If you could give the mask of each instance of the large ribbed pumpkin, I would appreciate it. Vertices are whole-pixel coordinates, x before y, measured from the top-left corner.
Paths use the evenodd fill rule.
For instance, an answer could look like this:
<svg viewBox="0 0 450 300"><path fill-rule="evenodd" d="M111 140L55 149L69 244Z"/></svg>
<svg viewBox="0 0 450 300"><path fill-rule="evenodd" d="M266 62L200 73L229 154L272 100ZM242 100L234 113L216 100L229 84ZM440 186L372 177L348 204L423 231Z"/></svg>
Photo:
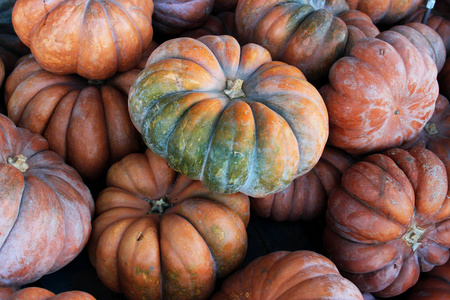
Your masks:
<svg viewBox="0 0 450 300"><path fill-rule="evenodd" d="M248 44L241 47L233 37L208 35L198 39L180 38L170 40L160 45L150 56L146 67L136 79L130 91L128 105L132 121L143 136L147 146L159 155L167 159L170 167L191 178L201 180L210 191L221 193L234 193L240 191L251 196L264 196L284 189L297 177L309 171L317 163L324 148L328 135L328 115L322 99L316 88L307 81L300 70L293 66L272 60L267 50L255 44Z"/></svg>
<svg viewBox="0 0 450 300"><path fill-rule="evenodd" d="M395 148L377 154L373 154L354 164L342 175L341 185L328 197L327 226L324 236L324 248L327 252L327 256L336 264L342 275L356 284L361 291L372 293L378 297L391 297L403 293L417 282L420 272L428 272L435 266L446 263L450 255L450 199L447 195L448 185L447 174L443 163L433 152L421 147L414 147L407 150Z"/></svg>
<svg viewBox="0 0 450 300"><path fill-rule="evenodd" d="M341 276L334 263L324 256L312 251L303 250L294 252L284 251L279 251L257 258L242 270L237 271L226 279L221 288L210 300L275 300L288 299L305 300L309 299L362 300L363 296L356 286L353 283Z"/></svg>
<svg viewBox="0 0 450 300"><path fill-rule="evenodd" d="M249 221L249 212L250 206L248 197L240 193L228 195L223 195L209 192L199 181L194 181L176 172L168 166L166 161L148 149L143 153L130 154L110 168L107 175L107 187L101 192L96 200L96 212L98 216L93 223L93 230L88 247L90 259L99 277L106 286L115 292L122 293L129 299L206 299L212 293L217 279L222 278L235 269L244 259L247 248L247 240L246 227Z"/></svg>
<svg viewBox="0 0 450 300"><path fill-rule="evenodd" d="M268 49L274 60L280 60L298 67L305 75L308 80L315 81L324 78L332 64L343 54L347 39L347 29L345 23L335 15L349 9L347 3L343 0L240 0L236 9L236 22L239 39L242 43L256 43Z"/></svg>
<svg viewBox="0 0 450 300"><path fill-rule="evenodd" d="M437 67L430 55L423 49L418 50L406 37L399 32L392 30L381 32L376 38L366 38L355 43L349 55L338 60L329 71L329 84L321 87L320 91L328 109L330 124L330 132L329 143L352 154L359 154L380 151L401 145L414 139L432 116L438 94Z"/></svg>
<svg viewBox="0 0 450 300"><path fill-rule="evenodd" d="M0 287L20 286L37 280L46 274L54 272L65 266L79 254L87 242L91 229L91 217L93 213L94 203L90 192L75 169L66 164L58 154L49 150L47 141L40 136L25 129L16 127L13 122L4 115L0 115L0 233Z"/></svg>
<svg viewBox="0 0 450 300"><path fill-rule="evenodd" d="M128 91L135 78L139 73L141 69L134 69L123 73L119 73L105 81L93 82L76 75L57 75L44 70L30 54L21 60L7 80L5 86L8 115L17 125L44 136L48 141L51 149L60 155L86 179L93 180L105 175L109 166L116 162L126 155L138 151L142 145L142 140L132 123L128 114L127 101Z"/></svg>
<svg viewBox="0 0 450 300"><path fill-rule="evenodd" d="M259 216L271 219L278 222L287 221L310 220L320 216L325 212L327 199L330 193L340 182L342 174L350 167L354 160L349 154L337 148L330 146L326 146L319 161L311 171L297 178L283 191L271 194L265 197L259 198L250 197L251 205L252 210Z"/></svg>
<svg viewBox="0 0 450 300"><path fill-rule="evenodd" d="M58 74L69 74L76 73L89 79L106 79L118 72L123 72L133 69L138 63L143 53L151 41L153 36L152 22L153 0L105 0L101 1L79 0L55 0L51 1L33 0L18 0L13 8L12 20L15 31L24 44L30 48L32 53L45 70Z"/></svg>
<svg viewBox="0 0 450 300"><path fill-rule="evenodd" d="M431 271L421 274L417 283L413 286L411 290L407 292L407 297L404 297L408 300L439 300L450 299L450 260L443 265L435 267Z"/></svg>

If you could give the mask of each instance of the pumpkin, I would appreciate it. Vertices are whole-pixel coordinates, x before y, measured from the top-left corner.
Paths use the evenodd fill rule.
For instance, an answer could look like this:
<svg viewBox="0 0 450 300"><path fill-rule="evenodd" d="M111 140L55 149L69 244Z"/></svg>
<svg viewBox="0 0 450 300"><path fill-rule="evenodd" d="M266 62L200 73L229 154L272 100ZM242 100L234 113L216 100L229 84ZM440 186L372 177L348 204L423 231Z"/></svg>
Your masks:
<svg viewBox="0 0 450 300"><path fill-rule="evenodd" d="M111 77L116 73L131 70L137 65L143 53L152 39L153 33L152 24L153 2L145 0L123 0L119 2L110 0L97 1L81 0L57 0L53 1L31 0L17 0L12 13L12 21L15 31L23 43L30 48L31 52L44 69L55 74L63 75L76 73L88 79L102 80Z"/></svg>
<svg viewBox="0 0 450 300"><path fill-rule="evenodd" d="M198 181L194 181L178 173L169 167L166 161L148 149L143 153L132 153L110 167L106 180L106 188L101 191L96 201L96 213L98 217L93 221L93 231L88 246L89 257L100 279L108 288L117 293L123 293L127 299L205 299L212 293L216 280L222 278L231 272L243 261L247 247L246 227L249 221L249 212L250 206L248 197L240 193L228 195L211 193Z"/></svg>
<svg viewBox="0 0 450 300"><path fill-rule="evenodd" d="M266 299L344 299L348 300L357 299L363 300L362 294L353 283L341 276L334 263L324 256L315 252L306 250L292 251L277 251L260 257L254 260L242 270L237 271L228 277L222 285L220 290L214 294L211 300L237 299L249 299L253 300Z"/></svg>
<svg viewBox="0 0 450 300"><path fill-rule="evenodd" d="M350 9L354 9L359 10L367 14L372 20L376 24L380 26L383 25L391 25L399 21L416 10L423 1L424 0L346 0L350 7Z"/></svg>
<svg viewBox="0 0 450 300"><path fill-rule="evenodd" d="M379 29L375 26L369 16L357 10L347 10L337 15L340 19L344 21L347 26L348 34L344 54L346 56L350 54L350 50L357 41L363 38L370 37L374 37L380 33Z"/></svg>
<svg viewBox="0 0 450 300"><path fill-rule="evenodd" d="M50 149L59 154L87 180L94 180L105 175L109 166L126 155L138 151L142 146L142 140L132 123L128 114L127 101L128 90L141 69L134 69L123 73L119 73L105 81L95 82L76 75L59 75L48 72L42 68L32 55L23 58L6 81L5 87L8 115L18 126L42 135L48 140Z"/></svg>
<svg viewBox="0 0 450 300"><path fill-rule="evenodd" d="M205 35L230 35L237 38L237 31L235 21L235 13L228 11L224 11L215 15L209 15L205 22L198 28L190 30L185 31L179 34L179 36L186 37L197 38L201 37Z"/></svg>
<svg viewBox="0 0 450 300"><path fill-rule="evenodd" d="M78 255L86 244L91 231L91 217L93 213L94 203L90 192L75 169L66 164L58 154L49 150L47 141L41 136L33 133L25 129L16 127L12 121L4 115L0 115L0 178L1 182L0 223L0 287L19 286L38 280L44 275L54 272L66 265Z"/></svg>
<svg viewBox="0 0 450 300"><path fill-rule="evenodd" d="M280 192L272 194L262 198L256 198L250 197L251 205L252 210L259 216L271 219L278 222L287 221L310 220L322 215L325 211L329 193L339 184L343 172L352 164L354 159L349 155L340 149L330 146L326 146L319 161L311 171L297 178L284 190Z"/></svg>
<svg viewBox="0 0 450 300"><path fill-rule="evenodd" d="M172 1L160 0L153 0L154 8L154 12L152 21L152 25L155 29L155 33L161 33L165 35L170 34L178 34L185 30L200 27L203 22L205 21L212 11L214 4L214 0L176 0Z"/></svg>
<svg viewBox="0 0 450 300"><path fill-rule="evenodd" d="M4 300L9 299L7 298L17 290L20 289L17 287L0 287L0 299Z"/></svg>
<svg viewBox="0 0 450 300"><path fill-rule="evenodd" d="M426 23L429 27L436 31L442 39L444 43L446 50L447 54L450 54L450 14L440 13L437 9L432 9ZM422 22L424 16L426 11L425 7L421 6L414 12L410 15L403 19L402 23Z"/></svg>
<svg viewBox="0 0 450 300"><path fill-rule="evenodd" d="M405 36L395 30L389 30L381 33L375 38L367 38L360 40L353 46L349 55L338 60L332 67L329 74L329 84L322 86L319 90L324 100L328 110L330 126L330 134L328 142L332 145L342 149L351 154L361 155L365 153L381 151L393 147L397 147L414 139L432 116L438 94L437 67L430 55L423 51L419 51Z"/></svg>
<svg viewBox="0 0 450 300"><path fill-rule="evenodd" d="M319 160L328 136L328 121L326 108L316 88L307 81L300 70L285 63L272 61L267 50L255 44L248 44L241 47L233 36L207 36L195 39L185 37L170 40L160 45L150 56L146 67L135 80L129 94L128 106L132 121L142 135L147 146L160 156L166 159L171 167L190 178L202 181L209 190L218 193L231 193L240 192L255 197L261 197L284 189L297 177L309 171Z"/></svg>
<svg viewBox="0 0 450 300"><path fill-rule="evenodd" d="M7 298L2 300L71 300L75 299L80 300L95 300L95 298L89 294L85 292L81 291L68 291L59 293L55 295L54 293L46 289L37 287L27 287L17 291L12 294Z"/></svg>
<svg viewBox="0 0 450 300"><path fill-rule="evenodd" d="M408 291L406 299L411 300L429 300L450 299L450 261L447 261L444 265L438 266L434 268L429 272L421 274L417 283Z"/></svg>
<svg viewBox="0 0 450 300"><path fill-rule="evenodd" d="M428 272L436 266L446 263L449 258L450 238L450 200L447 196L448 180L444 164L433 152L422 147L413 147L406 150L395 148L370 155L352 165L342 176L341 183L329 196L326 217L327 224L324 234L324 247L328 256L336 265L343 276L351 280L363 292L371 293L377 297L392 297L403 293L417 282L420 272Z"/></svg>

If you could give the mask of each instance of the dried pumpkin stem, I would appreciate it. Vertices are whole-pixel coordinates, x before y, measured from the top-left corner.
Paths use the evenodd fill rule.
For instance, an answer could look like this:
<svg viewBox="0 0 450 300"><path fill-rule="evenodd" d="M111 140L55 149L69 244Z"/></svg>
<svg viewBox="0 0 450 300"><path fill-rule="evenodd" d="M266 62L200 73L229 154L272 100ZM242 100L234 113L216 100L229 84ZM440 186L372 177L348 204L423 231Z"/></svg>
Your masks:
<svg viewBox="0 0 450 300"><path fill-rule="evenodd" d="M27 157L21 154L12 157L8 158L7 159L7 163L15 167L24 173L25 172L29 169L29 165L26 163Z"/></svg>
<svg viewBox="0 0 450 300"><path fill-rule="evenodd" d="M150 211L148 212L149 214L153 213L157 213L160 215L162 215L166 209L174 205L172 204L167 202L169 197L165 196L164 197L158 200L154 200L146 199L144 200L150 203L151 207Z"/></svg>
<svg viewBox="0 0 450 300"><path fill-rule="evenodd" d="M234 81L230 79L227 80L227 86L224 92L230 99L232 99L246 96L243 90L242 91L243 80L238 78L239 79L234 80Z"/></svg>
<svg viewBox="0 0 450 300"><path fill-rule="evenodd" d="M403 238L409 246L411 246L413 251L415 251L421 244L419 241L425 232L426 230L422 228L418 227L417 227L415 223L410 229L403 237Z"/></svg>

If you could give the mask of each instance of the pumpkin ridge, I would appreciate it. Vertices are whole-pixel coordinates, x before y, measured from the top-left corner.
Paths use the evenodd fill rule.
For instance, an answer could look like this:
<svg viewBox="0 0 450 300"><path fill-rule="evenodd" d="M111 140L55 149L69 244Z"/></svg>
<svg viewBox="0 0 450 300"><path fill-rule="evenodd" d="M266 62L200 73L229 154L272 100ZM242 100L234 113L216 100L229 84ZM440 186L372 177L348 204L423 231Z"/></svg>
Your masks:
<svg viewBox="0 0 450 300"><path fill-rule="evenodd" d="M84 30L87 25L85 21L87 12L91 3L91 1L90 0L86 2L85 7L83 11L83 16L81 22L80 30L78 33L78 40L81 41L83 40L83 34ZM76 73L79 73L79 71L81 64L80 60L82 57L82 53L84 49L83 50L80 46L77 54L76 67Z"/></svg>

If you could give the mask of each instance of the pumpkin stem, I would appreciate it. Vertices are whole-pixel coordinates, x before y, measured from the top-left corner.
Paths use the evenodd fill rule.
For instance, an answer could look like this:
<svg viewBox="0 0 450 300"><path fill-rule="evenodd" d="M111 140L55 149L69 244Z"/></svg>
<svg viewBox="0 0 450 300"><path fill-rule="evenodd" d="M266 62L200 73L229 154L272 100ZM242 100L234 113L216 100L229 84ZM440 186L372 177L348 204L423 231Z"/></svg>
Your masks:
<svg viewBox="0 0 450 300"><path fill-rule="evenodd" d="M231 99L242 97L244 97L246 96L243 90L242 91L243 80L238 78L234 81L230 79L227 79L227 85L225 90L224 91L225 94Z"/></svg>
<svg viewBox="0 0 450 300"><path fill-rule="evenodd" d="M151 207L150 211L148 212L149 214L153 213L157 213L161 216L167 208L168 208L174 205L172 204L167 202L168 198L169 197L165 196L164 197L158 200L154 200L146 199L144 200L150 203Z"/></svg>
<svg viewBox="0 0 450 300"><path fill-rule="evenodd" d="M411 246L413 251L414 251L422 244L420 243L419 242L420 238L422 237L426 230L416 226L416 224L414 224L409 230L403 237L403 238L409 246Z"/></svg>
<svg viewBox="0 0 450 300"><path fill-rule="evenodd" d="M15 167L21 171L22 173L26 172L29 168L29 165L26 163L27 157L21 154L20 154L18 155L17 155L12 158L11 157L7 158L7 163Z"/></svg>
<svg viewBox="0 0 450 300"><path fill-rule="evenodd" d="M424 128L427 134L430 135L435 135L439 133L436 127L436 124L434 123L427 123Z"/></svg>

